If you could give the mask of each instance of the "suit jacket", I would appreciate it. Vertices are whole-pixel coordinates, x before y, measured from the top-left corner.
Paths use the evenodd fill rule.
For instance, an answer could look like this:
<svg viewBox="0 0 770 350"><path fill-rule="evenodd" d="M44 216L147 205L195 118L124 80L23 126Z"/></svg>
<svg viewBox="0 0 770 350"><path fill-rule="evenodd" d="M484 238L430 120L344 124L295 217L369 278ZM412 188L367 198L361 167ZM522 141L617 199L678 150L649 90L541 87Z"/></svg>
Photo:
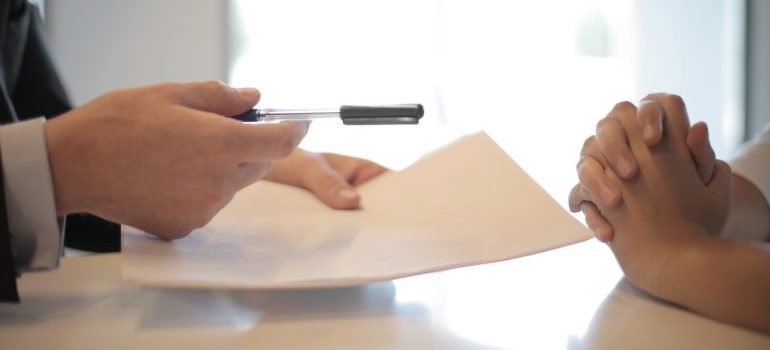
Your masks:
<svg viewBox="0 0 770 350"><path fill-rule="evenodd" d="M51 118L66 112L71 108L66 92L53 64L44 42L41 30L42 21L36 7L23 0L0 0L0 66L0 123L4 124L41 116ZM78 249L94 251L118 251L120 246L120 226L116 224L85 214L67 216L66 225L65 245ZM13 268L4 194L0 185L0 301L18 301L15 279L19 272ZM0 170L0 181L3 174Z"/></svg>

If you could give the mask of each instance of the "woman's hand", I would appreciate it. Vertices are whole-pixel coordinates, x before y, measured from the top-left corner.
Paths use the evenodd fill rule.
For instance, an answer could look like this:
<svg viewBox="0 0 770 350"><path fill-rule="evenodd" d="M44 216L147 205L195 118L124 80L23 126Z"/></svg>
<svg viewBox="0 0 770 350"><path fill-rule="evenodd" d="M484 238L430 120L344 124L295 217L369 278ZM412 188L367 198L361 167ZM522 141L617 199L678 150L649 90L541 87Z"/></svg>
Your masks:
<svg viewBox="0 0 770 350"><path fill-rule="evenodd" d="M588 138L584 144L577 167L580 183L574 186L569 197L569 205L572 212L584 212L587 225L593 230L597 238L604 243L612 240L614 231L597 207L598 203L607 207L612 207L621 203L622 198L617 188L610 183L604 171L611 170L622 179L630 179L638 175L638 163L631 150L628 135L613 111L596 125L596 135ZM696 165L699 176L705 185L710 182L716 163L715 154L709 142L708 130L704 123L697 123L690 128L687 112L679 96L661 93L647 95L636 109L634 121L640 129L642 141L649 147L653 147L660 142L665 133L673 132L664 128L665 123L671 119L683 127L689 129L686 133L686 142L691 156Z"/></svg>

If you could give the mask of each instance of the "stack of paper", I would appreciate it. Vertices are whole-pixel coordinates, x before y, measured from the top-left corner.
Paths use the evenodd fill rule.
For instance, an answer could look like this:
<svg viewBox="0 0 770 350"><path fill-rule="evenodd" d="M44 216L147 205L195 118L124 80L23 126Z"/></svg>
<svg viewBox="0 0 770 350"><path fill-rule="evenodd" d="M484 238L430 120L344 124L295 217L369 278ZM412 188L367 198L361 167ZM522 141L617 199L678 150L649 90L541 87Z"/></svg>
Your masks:
<svg viewBox="0 0 770 350"><path fill-rule="evenodd" d="M160 240L130 227L124 227L123 246L123 269L125 279L151 285L186 287L253 288L302 288L352 285L392 279L422 273L519 257L588 239L591 235L587 229L566 212L483 132L459 140L425 157L403 171L387 173L360 187L363 200L361 210L343 211L330 209L305 190L262 181L244 190L205 227L182 239L170 242Z"/></svg>

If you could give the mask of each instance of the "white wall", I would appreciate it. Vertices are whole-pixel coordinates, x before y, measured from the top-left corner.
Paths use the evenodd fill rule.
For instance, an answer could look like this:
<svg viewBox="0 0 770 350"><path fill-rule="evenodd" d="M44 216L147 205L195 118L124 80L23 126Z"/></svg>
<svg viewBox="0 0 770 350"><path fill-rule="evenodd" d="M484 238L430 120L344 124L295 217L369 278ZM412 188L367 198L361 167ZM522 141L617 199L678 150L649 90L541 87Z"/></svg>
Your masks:
<svg viewBox="0 0 770 350"><path fill-rule="evenodd" d="M748 41L749 46L747 64L747 83L746 87L748 123L746 137L749 138L754 136L770 124L770 1L762 0L749 0L748 27L749 32Z"/></svg>
<svg viewBox="0 0 770 350"><path fill-rule="evenodd" d="M743 136L744 104L743 80L744 58L744 6L742 0L705 0L693 1L637 0L634 10L637 22L637 39L634 57L636 72L636 89L640 97L650 92L669 92L681 95L686 101L691 121L705 121L709 124L711 141L720 158L729 158Z"/></svg>
<svg viewBox="0 0 770 350"><path fill-rule="evenodd" d="M227 2L216 0L68 0L64 1L46 1L46 19L50 48L62 76L69 90L74 103L81 104L107 91L118 88L167 81L181 81L215 79L224 81L227 77L227 29L226 25Z"/></svg>

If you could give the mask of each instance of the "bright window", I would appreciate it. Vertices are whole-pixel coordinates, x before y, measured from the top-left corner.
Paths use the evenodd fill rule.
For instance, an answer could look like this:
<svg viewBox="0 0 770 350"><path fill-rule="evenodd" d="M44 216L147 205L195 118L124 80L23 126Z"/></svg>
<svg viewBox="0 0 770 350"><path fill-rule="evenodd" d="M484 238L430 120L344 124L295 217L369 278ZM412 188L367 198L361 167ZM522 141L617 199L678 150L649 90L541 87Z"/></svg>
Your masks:
<svg viewBox="0 0 770 350"><path fill-rule="evenodd" d="M708 120L719 155L729 157L741 132L740 49L740 0L674 1L593 0L500 1L402 0L374 1L349 0L236 0L231 5L232 30L230 84L258 86L263 92L262 107L325 107L349 104L424 103L427 112L421 126L345 127L335 122L316 122L303 144L305 148L364 156L395 168L403 167L427 151L465 133L484 129L563 205L576 176L574 168L582 142L617 100L637 100L650 91L673 91L686 97L692 120Z"/></svg>

